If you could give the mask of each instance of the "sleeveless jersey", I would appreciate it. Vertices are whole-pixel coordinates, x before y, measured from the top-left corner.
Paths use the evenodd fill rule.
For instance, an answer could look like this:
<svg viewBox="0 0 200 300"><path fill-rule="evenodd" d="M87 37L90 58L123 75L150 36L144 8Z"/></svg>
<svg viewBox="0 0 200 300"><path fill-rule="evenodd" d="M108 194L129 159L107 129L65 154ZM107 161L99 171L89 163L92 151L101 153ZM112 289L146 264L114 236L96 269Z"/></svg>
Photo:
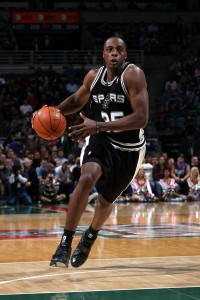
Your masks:
<svg viewBox="0 0 200 300"><path fill-rule="evenodd" d="M88 103L86 115L91 119L102 122L114 121L118 119L126 116L134 112L130 103L130 99L128 91L124 83L123 75L125 71L131 64L129 63L125 63L120 73L110 82L106 82L107 69L106 66L102 66L99 70L91 86L90 91L90 97ZM98 133L105 136L111 143L115 148L126 151L137 151L141 149L145 144L144 131L142 128L137 130L121 131L112 131L102 132Z"/></svg>
<svg viewBox="0 0 200 300"><path fill-rule="evenodd" d="M186 175L186 170L188 165L187 163L183 163L183 164L179 166L176 162L174 164L175 174L177 177L182 178Z"/></svg>

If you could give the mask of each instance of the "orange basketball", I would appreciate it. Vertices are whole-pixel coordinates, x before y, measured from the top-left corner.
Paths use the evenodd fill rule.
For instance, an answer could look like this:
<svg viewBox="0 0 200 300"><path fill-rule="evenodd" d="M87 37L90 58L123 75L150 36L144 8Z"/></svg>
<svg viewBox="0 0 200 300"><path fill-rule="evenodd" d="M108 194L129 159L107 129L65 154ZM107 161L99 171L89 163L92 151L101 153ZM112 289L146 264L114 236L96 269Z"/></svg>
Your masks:
<svg viewBox="0 0 200 300"><path fill-rule="evenodd" d="M55 107L45 105L33 115L32 122L32 124L33 128L38 135L42 138L46 140L53 140L59 138L64 132L66 128L66 119L64 115Z"/></svg>

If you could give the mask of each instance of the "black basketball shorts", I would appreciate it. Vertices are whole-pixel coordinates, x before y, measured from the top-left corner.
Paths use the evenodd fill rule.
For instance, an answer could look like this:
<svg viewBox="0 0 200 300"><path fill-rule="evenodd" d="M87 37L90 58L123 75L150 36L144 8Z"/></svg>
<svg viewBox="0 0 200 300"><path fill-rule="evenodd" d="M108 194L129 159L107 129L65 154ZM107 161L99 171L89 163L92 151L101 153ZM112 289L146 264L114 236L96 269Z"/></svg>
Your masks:
<svg viewBox="0 0 200 300"><path fill-rule="evenodd" d="M102 167L103 171L103 175L100 177L95 186L96 186L98 193L102 195L107 202L113 203L120 194L126 189L133 178L137 173L143 161L146 147L144 146L141 150L137 151L123 151L114 148L107 138L100 134L96 134L89 137L89 142L87 139L85 145L82 150L81 155L81 160L82 164L89 162L96 162Z"/></svg>

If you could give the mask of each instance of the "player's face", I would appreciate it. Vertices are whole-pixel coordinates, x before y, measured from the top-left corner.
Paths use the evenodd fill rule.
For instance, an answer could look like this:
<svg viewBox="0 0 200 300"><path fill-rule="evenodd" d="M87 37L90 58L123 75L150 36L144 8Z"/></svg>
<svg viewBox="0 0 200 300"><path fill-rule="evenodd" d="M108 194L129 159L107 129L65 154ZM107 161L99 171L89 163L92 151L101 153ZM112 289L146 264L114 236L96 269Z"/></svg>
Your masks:
<svg viewBox="0 0 200 300"><path fill-rule="evenodd" d="M126 47L122 39L118 38L111 38L107 40L104 46L103 55L103 57L105 61L107 67L114 70L116 69L117 70L122 66L127 56Z"/></svg>

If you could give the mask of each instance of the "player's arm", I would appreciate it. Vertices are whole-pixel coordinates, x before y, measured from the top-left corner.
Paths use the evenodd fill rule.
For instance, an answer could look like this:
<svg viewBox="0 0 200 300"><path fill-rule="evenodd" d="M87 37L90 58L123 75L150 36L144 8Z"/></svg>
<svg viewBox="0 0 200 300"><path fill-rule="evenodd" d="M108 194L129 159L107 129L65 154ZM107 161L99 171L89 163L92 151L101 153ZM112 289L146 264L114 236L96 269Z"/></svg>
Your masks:
<svg viewBox="0 0 200 300"><path fill-rule="evenodd" d="M175 179L176 181L180 181L180 178L176 176L175 171L174 165L173 167L172 165L171 173L171 177Z"/></svg>
<svg viewBox="0 0 200 300"><path fill-rule="evenodd" d="M149 101L148 96L146 79L144 74L142 70L135 66L130 66L126 71L124 75L124 82L129 94L131 104L133 111L133 113L127 116L121 118L117 120L109 122L100 122L100 131L110 131L119 130L123 131L128 130L133 130L143 128L145 127L148 121L149 109Z"/></svg>
<svg viewBox="0 0 200 300"><path fill-rule="evenodd" d="M90 95L90 87L96 75L98 70L96 69L91 69L86 75L83 81L83 83L78 90L78 91L71 95L56 107L64 114L70 114L74 113L78 111L82 108L84 107L88 100Z"/></svg>
<svg viewBox="0 0 200 300"><path fill-rule="evenodd" d="M190 176L190 167L188 164L186 170L186 175L184 176L183 181L186 181Z"/></svg>

